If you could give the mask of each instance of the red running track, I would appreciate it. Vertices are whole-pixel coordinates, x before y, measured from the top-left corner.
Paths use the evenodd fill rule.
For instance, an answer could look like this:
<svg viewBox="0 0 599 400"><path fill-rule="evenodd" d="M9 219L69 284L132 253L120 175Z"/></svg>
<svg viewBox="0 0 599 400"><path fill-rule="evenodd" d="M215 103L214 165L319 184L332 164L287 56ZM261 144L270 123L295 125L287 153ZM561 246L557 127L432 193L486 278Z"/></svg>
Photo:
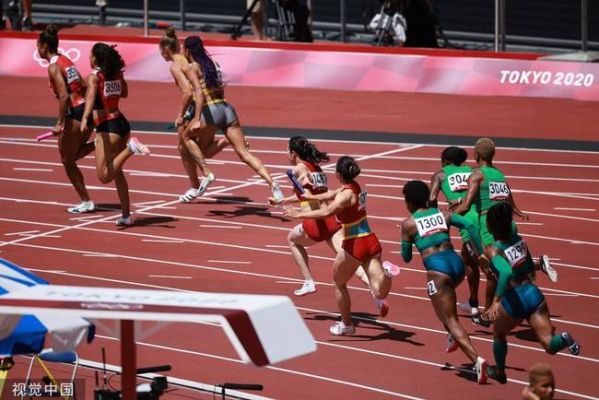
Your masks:
<svg viewBox="0 0 599 400"><path fill-rule="evenodd" d="M497 156L516 193L516 201L533 216L529 224L519 226L535 254L550 253L560 273L560 281L554 285L541 275L537 281L547 296L557 329L570 331L583 345L582 357L573 357L564 352L552 357L543 353L527 326L519 327L510 339L508 385L472 383L474 375L449 369L468 362L462 353L444 354L445 335L426 298L424 276L418 259L407 265L394 283L390 315L385 319L377 318L369 293L352 280L353 309L360 322L356 336L338 339L327 332L336 315L331 279L331 250L320 245L310 250L315 279L320 283L317 294L293 299L319 344L317 353L261 370L241 364L218 326L176 324L140 340L139 365L173 364L170 376L209 383L230 381L263 383L265 397L288 399L323 398L334 399L383 398L517 398L530 365L539 360L553 365L561 391L559 398L591 398L599 395L595 379L599 368L599 349L596 343L599 320L597 309L599 270L594 264L599 246L597 208L599 197L599 154L501 149ZM77 200L59 165L55 142L35 143L32 139L41 129L2 127L0 131L0 176L2 215L0 219L1 256L28 268L54 283L67 284L290 295L298 283L298 274L286 246L287 231L296 223L281 218L280 210L266 208L267 187L252 177L252 172L237 161L232 151L225 151L212 164L218 179L203 200L181 205L175 200L189 186L180 166L172 134L140 134L153 149L153 157L136 157L127 162L127 175L139 225L129 229L116 229L113 224L118 212L105 210L83 218L67 214L64 208ZM363 158L361 183L369 190L369 213L374 229L383 241L384 258L399 262L397 221L408 214L400 200L401 186L408 179L428 179L438 165L439 147L389 144L318 142L318 146L333 153L332 163L342 153ZM252 148L278 177L286 169L285 141L253 138ZM80 162L94 201L109 206L117 201L113 187L98 184L91 158ZM92 345L81 347L81 357L98 361L101 345L108 348L109 362L118 365L117 346L110 333L102 332ZM481 354L492 361L491 331L474 326L464 317L463 321ZM170 393L169 398L196 397L200 395L181 390ZM61 231L43 238L37 235L56 230ZM460 299L465 298L465 289L460 287ZM83 222L98 221L78 228Z"/></svg>

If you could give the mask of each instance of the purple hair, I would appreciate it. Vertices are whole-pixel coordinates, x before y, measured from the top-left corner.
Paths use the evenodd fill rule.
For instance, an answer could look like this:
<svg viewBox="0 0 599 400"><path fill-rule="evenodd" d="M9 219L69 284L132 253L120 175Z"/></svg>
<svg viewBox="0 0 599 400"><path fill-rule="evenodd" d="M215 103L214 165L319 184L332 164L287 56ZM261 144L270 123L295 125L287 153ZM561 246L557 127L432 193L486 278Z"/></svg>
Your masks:
<svg viewBox="0 0 599 400"><path fill-rule="evenodd" d="M215 64L206 51L202 41L199 36L190 36L185 39L184 43L184 47L189 50L193 59L199 64L202 71L207 88L214 89L223 86Z"/></svg>

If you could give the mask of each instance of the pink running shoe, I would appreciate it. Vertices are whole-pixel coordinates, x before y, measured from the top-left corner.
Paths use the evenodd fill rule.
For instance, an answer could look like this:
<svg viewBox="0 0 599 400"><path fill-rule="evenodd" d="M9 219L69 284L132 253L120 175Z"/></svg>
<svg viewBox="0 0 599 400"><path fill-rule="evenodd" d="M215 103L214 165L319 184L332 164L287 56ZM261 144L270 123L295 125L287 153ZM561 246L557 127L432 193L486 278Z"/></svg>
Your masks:
<svg viewBox="0 0 599 400"><path fill-rule="evenodd" d="M386 276L393 278L398 276L400 272L400 267L388 261L384 261L382 265L383 268Z"/></svg>

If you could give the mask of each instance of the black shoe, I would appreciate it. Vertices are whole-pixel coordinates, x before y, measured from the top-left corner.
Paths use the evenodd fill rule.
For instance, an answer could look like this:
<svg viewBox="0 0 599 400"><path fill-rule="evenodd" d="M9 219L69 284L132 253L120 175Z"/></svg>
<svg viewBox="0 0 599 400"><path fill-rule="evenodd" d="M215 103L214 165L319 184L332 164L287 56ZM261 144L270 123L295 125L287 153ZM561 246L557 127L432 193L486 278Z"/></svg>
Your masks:
<svg viewBox="0 0 599 400"><path fill-rule="evenodd" d="M580 346L578 342L567 332L562 332L560 335L566 344L570 353L573 355L578 355L580 352Z"/></svg>
<svg viewBox="0 0 599 400"><path fill-rule="evenodd" d="M20 31L21 29L21 23L20 12L19 8L18 1L11 1L7 10L6 15L7 19L10 20L11 25L12 29L16 31Z"/></svg>
<svg viewBox="0 0 599 400"><path fill-rule="evenodd" d="M490 327L492 321L484 319L481 313L477 313L479 314L474 315L471 319L474 324L482 326L486 328Z"/></svg>
<svg viewBox="0 0 599 400"><path fill-rule="evenodd" d="M501 384L506 384L507 382L507 377L505 373L501 374L500 375L496 367L497 366L488 366L486 370L487 374L488 377L497 381Z"/></svg>
<svg viewBox="0 0 599 400"><path fill-rule="evenodd" d="M29 18L24 18L22 21L22 30L25 31L32 31L34 30L34 26L31 19Z"/></svg>

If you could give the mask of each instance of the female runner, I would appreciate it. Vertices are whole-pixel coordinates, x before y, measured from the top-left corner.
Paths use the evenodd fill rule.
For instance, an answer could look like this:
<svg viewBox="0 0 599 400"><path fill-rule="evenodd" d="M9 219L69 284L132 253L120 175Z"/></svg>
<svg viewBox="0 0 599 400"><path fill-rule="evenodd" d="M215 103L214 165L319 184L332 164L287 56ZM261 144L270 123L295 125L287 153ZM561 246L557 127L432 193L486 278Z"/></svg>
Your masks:
<svg viewBox="0 0 599 400"><path fill-rule="evenodd" d="M292 218L324 218L335 215L342 225L343 233L342 251L337 252L333 267L335 291L337 303L342 319L330 327L330 332L334 335L352 335L356 331L351 319L351 299L346 284L361 264L368 277L370 287L374 297L380 300L385 299L390 291L392 280L399 272L399 268L391 263L381 264L381 256L382 248L375 233L369 227L366 212L366 194L354 179L360 174L360 169L356 161L348 156L342 156L336 163L336 175L341 184L340 188L317 196L319 200L324 201L331 200L331 202L316 210L286 208L284 214Z"/></svg>
<svg viewBox="0 0 599 400"><path fill-rule="evenodd" d="M191 73L188 77L193 87L195 99L195 108L193 118L183 133L183 142L199 167L203 169L209 182L213 182L216 178L206 168L205 155L194 138L208 134L213 135L216 130L222 130L240 159L260 175L270 187L274 199L278 202L282 201L284 197L278 184L274 182L261 160L254 155L250 153L234 107L228 103L224 96L224 86L218 66L211 58L205 50L202 40L197 36L187 37L184 43L185 53L188 60L192 61Z"/></svg>
<svg viewBox="0 0 599 400"><path fill-rule="evenodd" d="M71 213L79 213L92 212L96 209L85 186L83 175L75 162L84 157L94 150L94 142L87 143L91 133L81 134L80 123L85 105L85 84L72 61L64 55L58 53L58 27L51 23L39 36L37 43L37 49L40 57L49 61L48 73L51 87L59 103L58 112L58 117L52 132L58 136L58 146L62 164L70 181L81 199L81 203L66 210Z"/></svg>
<svg viewBox="0 0 599 400"><path fill-rule="evenodd" d="M90 63L94 71L87 77L87 85L86 102L80 129L84 133L91 131L88 122L93 113L96 135L95 143L96 147L95 155L97 176L104 185L114 180L122 209L122 216L116 220L116 226L131 226L134 222L130 212L128 185L122 170L125 161L134 154L148 155L150 150L135 137L130 139L130 127L128 121L118 108L120 98L126 98L128 94L127 84L121 72L125 65L120 55L115 48L104 43L96 43L92 48L90 55Z"/></svg>
<svg viewBox="0 0 599 400"><path fill-rule="evenodd" d="M412 244L416 245L421 254L426 271L428 294L436 314L448 333L447 352L453 352L459 346L473 363L477 376L477 381L480 385L486 382L486 361L480 357L472 344L468 335L459 322L457 315L455 288L460 284L464 277L464 264L462 259L456 254L450 241L449 226L455 226L461 229L467 229L470 234L470 240L477 252L476 257L482 253L481 240L474 226L466 219L459 215L440 211L436 208L427 208L427 202L430 196L430 191L427 185L421 181L410 181L402 188L406 205L412 216L402 222L402 258L406 263L412 260Z"/></svg>

